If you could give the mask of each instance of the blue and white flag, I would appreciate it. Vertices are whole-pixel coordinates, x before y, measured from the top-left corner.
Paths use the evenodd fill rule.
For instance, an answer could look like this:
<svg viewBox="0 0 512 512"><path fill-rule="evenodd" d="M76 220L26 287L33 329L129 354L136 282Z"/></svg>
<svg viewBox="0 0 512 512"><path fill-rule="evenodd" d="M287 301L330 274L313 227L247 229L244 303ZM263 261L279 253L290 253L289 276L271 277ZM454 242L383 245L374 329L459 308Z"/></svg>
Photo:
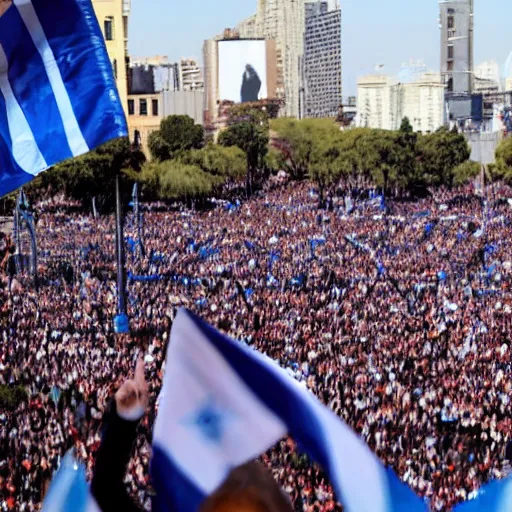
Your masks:
<svg viewBox="0 0 512 512"><path fill-rule="evenodd" d="M13 0L13 4L0 18L0 197L11 192L54 164L83 154L112 139L128 135L126 121L103 38L90 0Z"/></svg>
<svg viewBox="0 0 512 512"><path fill-rule="evenodd" d="M152 512L197 511L201 501L221 485L232 469L258 457L289 433L309 455L327 470L338 497L348 512L413 512L426 510L425 504L389 470L385 468L364 442L332 412L269 358L224 336L182 308L174 321L167 355L165 375L154 433L151 473L156 494Z"/></svg>
<svg viewBox="0 0 512 512"><path fill-rule="evenodd" d="M70 451L64 458L59 469L53 479L43 504L42 512L100 512L100 509L90 494L89 488L86 479L86 475L84 467L75 460Z"/></svg>
<svg viewBox="0 0 512 512"><path fill-rule="evenodd" d="M455 508L455 512L508 512L512 511L512 477L491 483L477 491L477 495L475 499L462 504Z"/></svg>

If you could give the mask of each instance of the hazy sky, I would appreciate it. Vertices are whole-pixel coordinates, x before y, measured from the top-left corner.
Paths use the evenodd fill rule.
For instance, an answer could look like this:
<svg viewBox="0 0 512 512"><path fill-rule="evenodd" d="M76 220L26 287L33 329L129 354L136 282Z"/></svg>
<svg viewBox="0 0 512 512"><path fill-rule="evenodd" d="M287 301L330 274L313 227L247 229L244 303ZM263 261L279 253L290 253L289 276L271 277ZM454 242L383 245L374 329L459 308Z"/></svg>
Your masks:
<svg viewBox="0 0 512 512"><path fill-rule="evenodd" d="M392 75L399 71L401 64L412 59L422 59L431 70L439 70L438 0L341 0L342 14L342 39L344 96L356 93L357 76L373 72L376 64L385 64L384 71ZM255 12L257 0L132 0L132 12L130 20L130 53L135 56L168 55L173 61L183 57L201 57L203 40L221 32L225 27L232 27L239 21ZM475 63L494 58L502 69L512 46L512 32L509 27L512 16L512 2L508 0L475 0Z"/></svg>

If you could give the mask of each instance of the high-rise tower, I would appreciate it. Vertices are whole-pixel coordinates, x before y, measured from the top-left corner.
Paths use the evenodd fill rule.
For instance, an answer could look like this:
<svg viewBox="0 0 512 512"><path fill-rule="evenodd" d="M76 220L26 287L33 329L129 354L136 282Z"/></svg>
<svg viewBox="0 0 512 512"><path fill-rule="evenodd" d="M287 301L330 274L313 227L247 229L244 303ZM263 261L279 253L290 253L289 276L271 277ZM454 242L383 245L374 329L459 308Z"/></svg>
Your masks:
<svg viewBox="0 0 512 512"><path fill-rule="evenodd" d="M276 41L277 75L277 96L284 99L285 103L282 114L291 117L299 117L301 80L300 66L304 51L305 15L305 0L258 0L257 11L255 16L241 23L237 28L242 38L258 37Z"/></svg>
<svg viewBox="0 0 512 512"><path fill-rule="evenodd" d="M342 70L341 47L341 9L336 5L330 7L327 1L305 3L305 45L303 63L303 75L305 94L305 104L302 114L306 117L336 117L342 102Z"/></svg>
<svg viewBox="0 0 512 512"><path fill-rule="evenodd" d="M474 46L474 0L440 0L441 55L441 74L446 87L447 96L471 94L473 90L473 82L474 60L473 56Z"/></svg>

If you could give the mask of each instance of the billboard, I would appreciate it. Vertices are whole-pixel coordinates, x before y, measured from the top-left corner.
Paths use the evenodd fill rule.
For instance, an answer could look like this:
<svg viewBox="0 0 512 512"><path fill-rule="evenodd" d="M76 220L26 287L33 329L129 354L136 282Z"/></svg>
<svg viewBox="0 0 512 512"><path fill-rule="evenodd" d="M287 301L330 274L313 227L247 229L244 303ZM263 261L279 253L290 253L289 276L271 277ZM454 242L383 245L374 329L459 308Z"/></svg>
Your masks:
<svg viewBox="0 0 512 512"><path fill-rule="evenodd" d="M267 46L265 40L227 40L218 42L219 70L218 74L219 86L219 99L223 101L228 100L236 103L256 101L268 98L267 69Z"/></svg>

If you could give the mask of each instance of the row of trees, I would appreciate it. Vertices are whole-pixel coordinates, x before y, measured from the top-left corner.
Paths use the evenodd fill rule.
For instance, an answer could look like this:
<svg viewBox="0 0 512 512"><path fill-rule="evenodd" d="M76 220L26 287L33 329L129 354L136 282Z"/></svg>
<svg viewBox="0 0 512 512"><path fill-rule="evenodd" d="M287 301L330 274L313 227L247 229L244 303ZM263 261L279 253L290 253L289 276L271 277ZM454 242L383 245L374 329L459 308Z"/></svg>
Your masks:
<svg viewBox="0 0 512 512"><path fill-rule="evenodd" d="M422 195L430 186L452 186L460 184L477 175L480 169L480 165L469 161L470 149L463 135L442 129L432 134L424 135L414 133L409 121L405 118L399 131L390 131L361 128L341 132L331 121L324 119L311 119L299 121L288 119L275 119L271 126L274 133L278 166L285 168L294 179L310 178L317 184L321 196L326 192L337 188L366 187L375 186L387 191L394 190Z"/></svg>
<svg viewBox="0 0 512 512"><path fill-rule="evenodd" d="M163 120L159 130L151 134L148 142L152 160L146 163L144 155L123 139L112 142L84 156L60 164L41 176L36 185L39 189L65 192L73 198L84 200L96 197L98 206L113 204L114 179L121 168L128 177L127 186L134 181L141 182L146 199L183 200L190 202L227 194L251 193L260 188L272 173L283 170L294 180L311 179L318 188L321 201L341 189L376 187L406 195L424 195L431 186L453 187L467 182L480 172L479 164L469 161L470 149L463 135L443 128L426 135L415 133L406 118L399 131L389 131L361 128L343 131L330 119L313 119L297 120L275 117L275 113L237 105L232 108L230 123L220 134L217 143L206 142L203 128L187 116L171 116ZM491 168L492 177L512 181L512 138L508 138L498 148L496 165Z"/></svg>

